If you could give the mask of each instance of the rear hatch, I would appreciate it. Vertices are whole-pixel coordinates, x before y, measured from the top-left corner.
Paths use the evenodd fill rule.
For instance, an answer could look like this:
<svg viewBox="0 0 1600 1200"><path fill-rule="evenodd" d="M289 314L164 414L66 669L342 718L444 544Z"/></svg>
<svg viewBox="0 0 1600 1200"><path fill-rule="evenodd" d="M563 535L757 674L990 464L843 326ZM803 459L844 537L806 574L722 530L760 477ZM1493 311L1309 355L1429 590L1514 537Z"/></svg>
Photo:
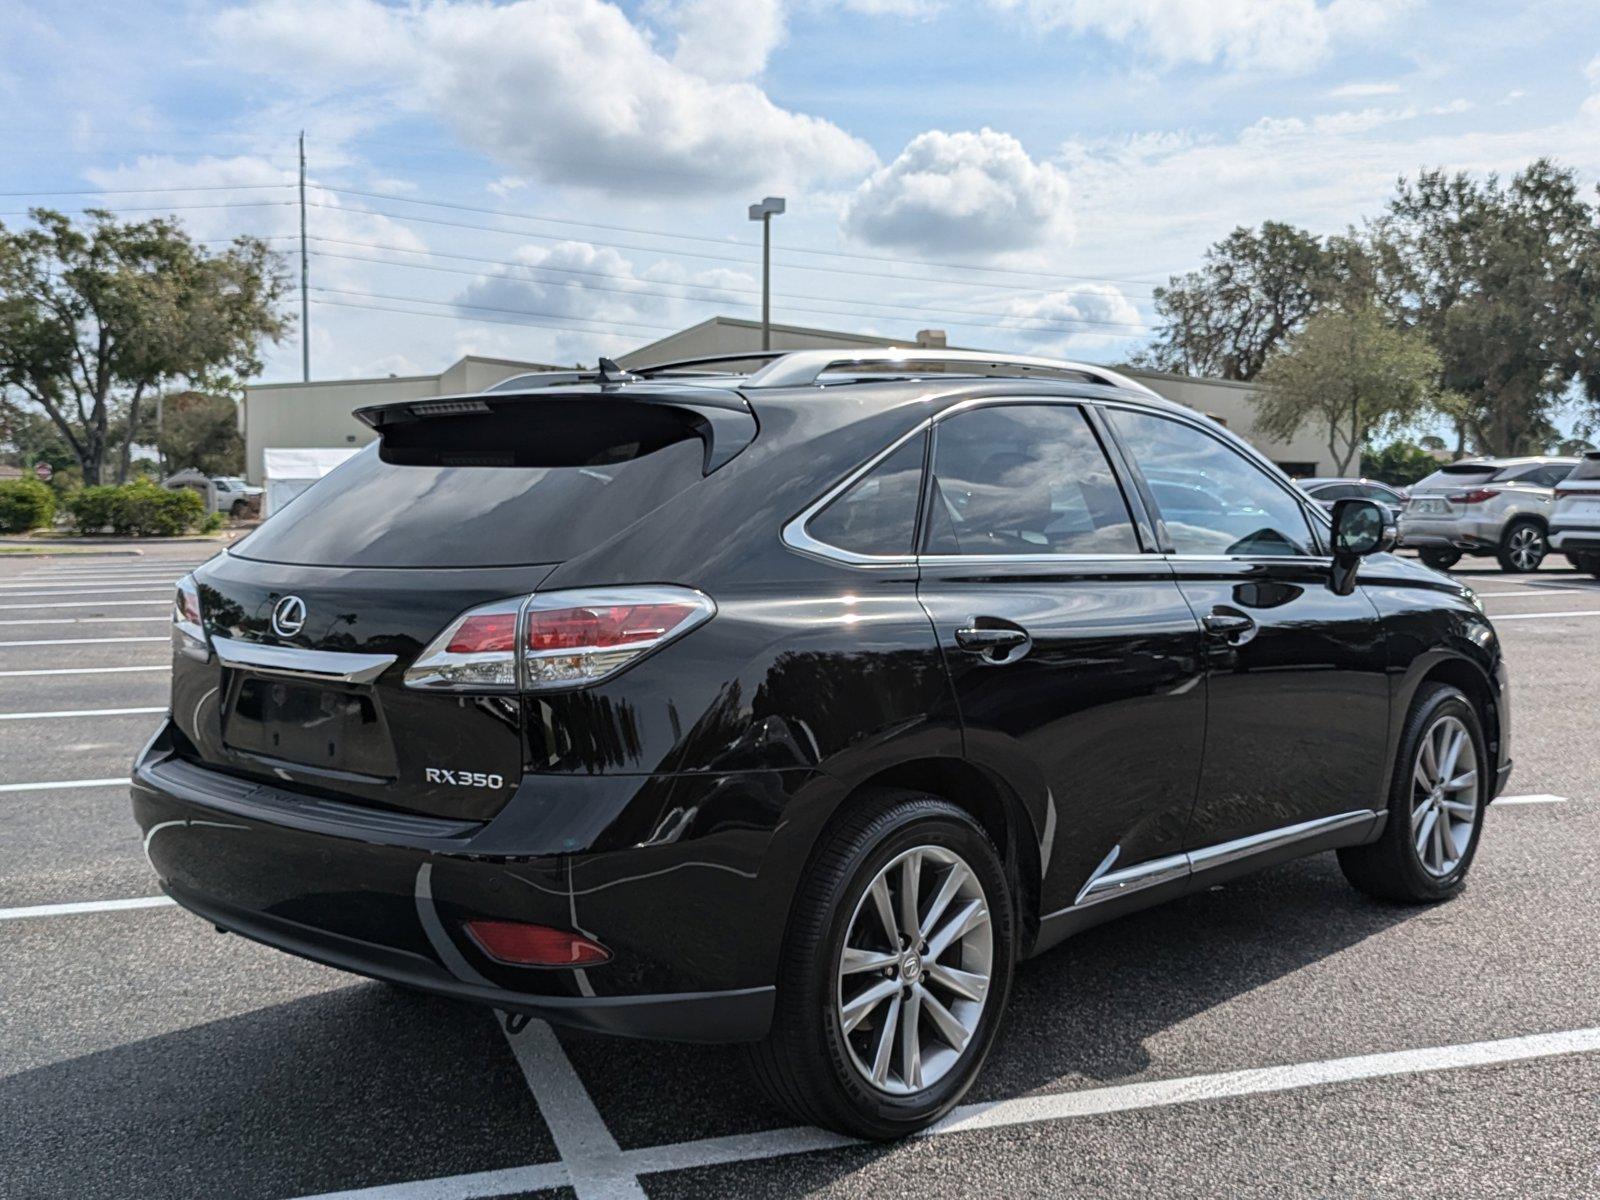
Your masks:
<svg viewBox="0 0 1600 1200"><path fill-rule="evenodd" d="M528 596L560 563L594 550L697 482L730 452L727 416L710 421L691 404L646 403L586 395L561 397L512 396L432 403L419 418L397 405L366 412L382 438L325 477L235 547L195 573L204 627L214 652L207 664L175 656L174 714L199 760L228 771L349 801L439 817L484 820L503 807L523 775L522 705L515 691L463 688L436 692L407 684L404 671L467 609Z"/></svg>
<svg viewBox="0 0 1600 1200"><path fill-rule="evenodd" d="M1500 469L1497 464L1477 462L1450 463L1411 487L1409 500L1402 511L1409 520L1441 520L1459 516L1465 509L1464 505L1449 498L1481 487L1494 478Z"/></svg>
<svg viewBox="0 0 1600 1200"><path fill-rule="evenodd" d="M1554 506L1551 519L1553 525L1558 522L1577 524L1587 527L1600 526L1600 452L1587 453L1576 467L1556 489Z"/></svg>

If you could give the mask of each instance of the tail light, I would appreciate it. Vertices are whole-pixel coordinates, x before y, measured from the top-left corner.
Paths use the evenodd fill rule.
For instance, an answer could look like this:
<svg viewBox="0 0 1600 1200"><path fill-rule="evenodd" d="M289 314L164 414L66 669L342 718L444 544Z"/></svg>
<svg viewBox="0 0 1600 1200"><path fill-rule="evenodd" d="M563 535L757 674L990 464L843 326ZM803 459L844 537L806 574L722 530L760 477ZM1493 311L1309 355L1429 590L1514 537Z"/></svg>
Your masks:
<svg viewBox="0 0 1600 1200"><path fill-rule="evenodd" d="M198 588L192 577L184 576L176 585L172 618L172 641L174 652L201 662L208 662L210 658L210 646L203 628L203 616Z"/></svg>
<svg viewBox="0 0 1600 1200"><path fill-rule="evenodd" d="M1500 494L1497 490L1480 488L1461 492L1451 493L1447 495L1446 499L1451 502L1463 504L1474 504L1483 502L1493 498Z"/></svg>
<svg viewBox="0 0 1600 1200"><path fill-rule="evenodd" d="M693 589L671 586L605 588L546 593L494 602L465 612L434 640L404 674L410 687L462 691L543 690L582 687L607 678L712 617L716 609L709 597Z"/></svg>

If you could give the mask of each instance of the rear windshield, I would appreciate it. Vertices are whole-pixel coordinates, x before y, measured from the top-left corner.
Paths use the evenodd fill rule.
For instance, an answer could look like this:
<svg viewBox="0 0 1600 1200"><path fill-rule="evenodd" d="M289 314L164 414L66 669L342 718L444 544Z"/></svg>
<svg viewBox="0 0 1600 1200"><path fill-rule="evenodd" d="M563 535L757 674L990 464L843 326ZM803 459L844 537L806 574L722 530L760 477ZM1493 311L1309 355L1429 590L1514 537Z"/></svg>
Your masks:
<svg viewBox="0 0 1600 1200"><path fill-rule="evenodd" d="M577 466L401 466L381 460L376 444L365 448L286 505L233 551L241 557L283 563L364 567L479 567L561 562L605 541L701 479L705 451L699 438L689 437L619 461Z"/></svg>
<svg viewBox="0 0 1600 1200"><path fill-rule="evenodd" d="M1500 468L1493 464L1451 464L1426 477L1412 487L1412 492L1448 490L1459 488L1465 485L1487 482L1499 473Z"/></svg>
<svg viewBox="0 0 1600 1200"><path fill-rule="evenodd" d="M1567 478L1573 481L1589 481L1600 480L1600 453L1594 453L1585 456Z"/></svg>

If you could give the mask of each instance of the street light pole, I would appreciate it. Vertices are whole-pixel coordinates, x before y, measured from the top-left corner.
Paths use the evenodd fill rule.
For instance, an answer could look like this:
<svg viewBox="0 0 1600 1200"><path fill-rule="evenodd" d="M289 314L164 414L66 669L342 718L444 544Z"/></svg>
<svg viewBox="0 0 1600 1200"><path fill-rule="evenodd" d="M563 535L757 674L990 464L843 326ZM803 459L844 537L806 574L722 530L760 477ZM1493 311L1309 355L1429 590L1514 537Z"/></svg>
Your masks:
<svg viewBox="0 0 1600 1200"><path fill-rule="evenodd" d="M771 349L770 296L770 221L772 216L782 214L786 209L786 200L781 197L766 197L762 202L750 205L748 210L749 220L762 222L763 228L762 287L762 350Z"/></svg>

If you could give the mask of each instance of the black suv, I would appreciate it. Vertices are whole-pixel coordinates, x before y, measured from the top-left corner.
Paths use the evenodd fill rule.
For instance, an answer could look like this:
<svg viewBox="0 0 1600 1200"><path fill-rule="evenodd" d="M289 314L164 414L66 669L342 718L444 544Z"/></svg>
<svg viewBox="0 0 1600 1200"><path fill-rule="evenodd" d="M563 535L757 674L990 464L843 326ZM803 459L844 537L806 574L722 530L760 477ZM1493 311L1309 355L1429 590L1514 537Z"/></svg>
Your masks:
<svg viewBox="0 0 1600 1200"><path fill-rule="evenodd" d="M1333 849L1356 887L1403 902L1443 901L1461 889L1489 803L1510 771L1507 694L1497 636L1469 590L1391 554L1393 521L1371 500L1341 500L1330 519L1255 451L1217 424L1099 367L948 352L801 352L516 379L487 393L360 409L378 440L177 588L171 716L134 765L133 803L150 859L170 896L217 926L315 960L399 984L596 1030L655 1038L742 1042L773 1097L804 1119L873 1138L901 1135L933 1122L967 1090L994 1039L1017 962L1104 920L1287 858Z"/></svg>

